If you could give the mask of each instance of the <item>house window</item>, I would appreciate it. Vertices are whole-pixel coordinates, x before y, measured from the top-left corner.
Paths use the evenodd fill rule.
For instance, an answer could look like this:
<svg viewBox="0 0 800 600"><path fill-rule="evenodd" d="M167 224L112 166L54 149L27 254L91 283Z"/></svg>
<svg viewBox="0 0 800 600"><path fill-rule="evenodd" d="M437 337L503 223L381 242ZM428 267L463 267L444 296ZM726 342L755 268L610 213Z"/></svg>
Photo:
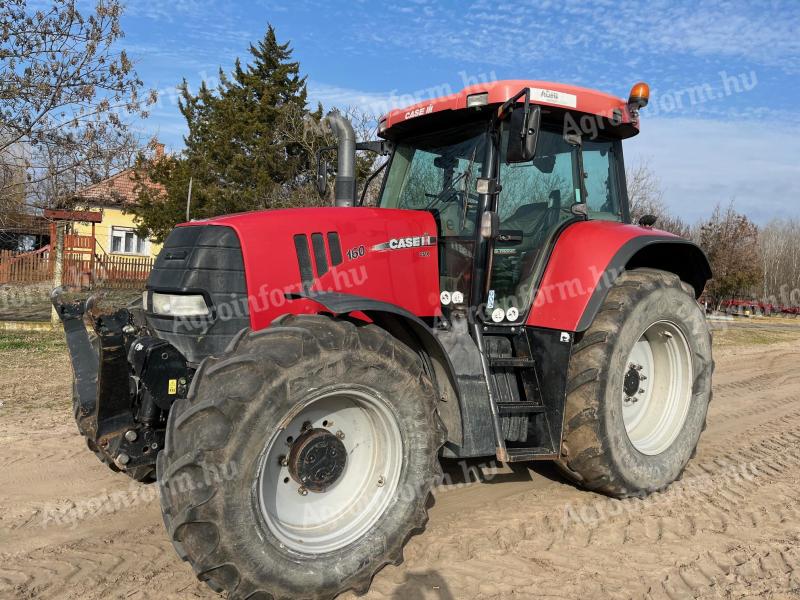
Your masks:
<svg viewBox="0 0 800 600"><path fill-rule="evenodd" d="M127 228L112 227L111 248L112 253L147 255L149 254L149 243L147 239L137 236L133 229Z"/></svg>

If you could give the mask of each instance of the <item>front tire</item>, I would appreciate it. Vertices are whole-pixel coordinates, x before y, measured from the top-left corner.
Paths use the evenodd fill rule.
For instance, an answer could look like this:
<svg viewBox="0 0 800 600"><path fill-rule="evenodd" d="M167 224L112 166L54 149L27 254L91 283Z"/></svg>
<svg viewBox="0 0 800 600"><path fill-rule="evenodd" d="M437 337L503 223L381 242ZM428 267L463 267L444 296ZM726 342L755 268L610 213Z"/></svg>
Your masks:
<svg viewBox="0 0 800 600"><path fill-rule="evenodd" d="M617 497L642 496L663 489L679 477L694 453L705 422L711 394L711 377L713 366L710 332L702 311L694 299L693 290L672 273L651 269L639 269L623 273L616 281L592 324L575 345L570 361L562 454L559 464L568 476L586 488Z"/></svg>
<svg viewBox="0 0 800 600"><path fill-rule="evenodd" d="M375 573L386 564L399 564L407 538L423 530L427 519L426 502L440 471L437 455L446 435L436 410L436 393L418 355L380 328L316 315L284 317L267 330L242 334L221 357L204 360L187 399L176 402L169 415L165 450L157 458L164 520L179 555L190 563L199 577L217 591L228 590L230 598L331 598L348 589L366 592Z"/></svg>

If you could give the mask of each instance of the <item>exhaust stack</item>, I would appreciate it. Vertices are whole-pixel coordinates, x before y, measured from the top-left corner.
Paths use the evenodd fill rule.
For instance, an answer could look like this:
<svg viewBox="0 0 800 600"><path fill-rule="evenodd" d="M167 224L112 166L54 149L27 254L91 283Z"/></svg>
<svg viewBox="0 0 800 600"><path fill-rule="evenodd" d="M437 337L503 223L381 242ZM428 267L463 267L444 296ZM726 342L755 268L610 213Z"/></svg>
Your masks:
<svg viewBox="0 0 800 600"><path fill-rule="evenodd" d="M355 202L356 190L355 163L355 151L356 141L354 131L351 122L336 110L327 113L326 119L338 142L338 153L337 171L335 183L335 205L347 207L353 206Z"/></svg>

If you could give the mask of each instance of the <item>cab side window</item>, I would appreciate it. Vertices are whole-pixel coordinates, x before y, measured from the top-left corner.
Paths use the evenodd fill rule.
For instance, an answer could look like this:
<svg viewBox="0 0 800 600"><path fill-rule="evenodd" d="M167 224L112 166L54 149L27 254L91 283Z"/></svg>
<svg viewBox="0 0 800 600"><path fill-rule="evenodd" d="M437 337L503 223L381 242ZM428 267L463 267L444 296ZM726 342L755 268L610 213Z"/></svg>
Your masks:
<svg viewBox="0 0 800 600"><path fill-rule="evenodd" d="M590 218L609 220L622 220L619 180L617 175L619 143L611 141L590 141L584 140L582 149L583 165L585 174L584 183L586 194L586 202Z"/></svg>

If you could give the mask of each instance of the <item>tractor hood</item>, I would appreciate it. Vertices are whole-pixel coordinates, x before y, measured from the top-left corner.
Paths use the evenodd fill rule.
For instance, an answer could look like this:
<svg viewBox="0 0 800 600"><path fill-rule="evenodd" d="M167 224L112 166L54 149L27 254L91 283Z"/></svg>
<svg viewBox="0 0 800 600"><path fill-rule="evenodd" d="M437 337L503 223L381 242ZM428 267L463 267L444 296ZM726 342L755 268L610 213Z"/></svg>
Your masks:
<svg viewBox="0 0 800 600"><path fill-rule="evenodd" d="M231 229L239 242L245 278L250 325L254 329L261 329L283 314L318 313L321 307L312 300L290 298L299 292L334 291L368 298L396 305L418 316L436 316L439 312L439 292L436 225L432 216L426 211L360 208L313 208L274 210L245 213L183 224L176 230L198 227Z"/></svg>

